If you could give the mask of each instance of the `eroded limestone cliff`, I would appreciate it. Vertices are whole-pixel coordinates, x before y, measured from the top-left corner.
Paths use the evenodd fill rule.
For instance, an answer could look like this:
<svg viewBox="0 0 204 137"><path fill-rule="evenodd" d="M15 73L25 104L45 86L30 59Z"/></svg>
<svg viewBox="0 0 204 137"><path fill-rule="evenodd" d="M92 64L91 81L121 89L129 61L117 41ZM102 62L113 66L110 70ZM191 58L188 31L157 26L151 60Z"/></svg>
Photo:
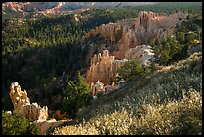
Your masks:
<svg viewBox="0 0 204 137"><path fill-rule="evenodd" d="M117 49L111 54L117 59L124 59L125 57L124 51L125 51L131 48L135 48L137 45L141 45L145 44L146 45L150 39L157 38L161 38L164 34L164 36L168 36L172 34L176 26L176 24L181 22L181 20L187 17L187 14L180 12L174 14L163 16L159 16L155 13L151 12L142 11L137 18L126 20L122 20L115 23L110 23L106 25L104 25L104 24L97 28L91 31L86 35L85 34L84 39L98 34L102 35L104 37L109 37L111 41L112 45L116 45Z"/></svg>
<svg viewBox="0 0 204 137"><path fill-rule="evenodd" d="M21 87L18 82L12 82L10 86L10 95L12 102L14 106L14 110L13 112L18 114L23 115L27 118L30 118L37 126L39 130L39 134L46 134L48 130L51 130L56 127L59 126L67 120L64 120L56 121L56 119L49 119L48 111L48 107L47 106L41 107L36 103L30 103L30 99L28 98L27 93L24 89L24 91L21 90Z"/></svg>
<svg viewBox="0 0 204 137"><path fill-rule="evenodd" d="M93 87L100 87L98 88L92 88L92 92L97 93L97 89L102 88L97 83L98 81L103 83L104 87L112 84L111 82L115 77L117 68L122 67L127 60L138 60L143 65L148 65L153 58L154 60L154 53L150 46L147 45L148 41L155 38L161 38L162 36L166 37L167 36L172 35L177 23L180 23L182 19L185 19L188 15L182 12L178 12L174 14L168 15L158 16L158 14L151 12L142 11L137 18L126 20L122 20L115 23L110 23L106 25L102 25L91 31L81 39L86 39L92 36L100 35L105 38L109 37L110 41L110 46L112 46L114 50L110 51L104 50L102 56L99 52L97 56L95 53L91 60L90 67L87 71L86 81ZM111 49L108 46L107 49Z"/></svg>
<svg viewBox="0 0 204 137"><path fill-rule="evenodd" d="M153 59L154 61L154 51L153 51L151 46L147 45L139 45L134 48L131 48L127 50L126 49L125 55L125 59L132 60L138 60L142 65L146 65L150 64Z"/></svg>
<svg viewBox="0 0 204 137"><path fill-rule="evenodd" d="M100 52L97 56L96 53L93 58L91 60L91 65L89 69L87 71L86 81L91 85L91 91L92 95L96 95L99 92L103 92L103 93L107 92L107 90L113 89L116 87L118 87L118 85L114 85L113 82L114 81L117 74L117 69L121 67L129 60L137 60L143 65L147 65L154 59L154 55L153 51L149 45L139 45L134 48L130 48L130 49L125 51L125 59L121 60L117 60L114 56L111 56L108 50L104 50L102 56Z"/></svg>
<svg viewBox="0 0 204 137"><path fill-rule="evenodd" d="M24 91L21 91L21 86L17 83L19 82L12 82L10 88L10 95L12 102L14 106L14 113L18 113L24 115L26 116L24 117L30 118L34 121L44 121L48 119L48 108L47 106L41 107L36 103L34 103L30 104L30 101L28 97L27 98L27 93L24 89Z"/></svg>
<svg viewBox="0 0 204 137"><path fill-rule="evenodd" d="M128 60L116 60L114 57L109 55L109 51L108 50L104 50L102 56L100 52L97 56L96 53L93 58L91 60L91 65L87 73L86 79L89 84L93 83L92 82L96 83L95 82L99 81L105 84L106 85L111 83L111 79L113 79L115 77L117 68L118 68L124 65L124 63Z"/></svg>

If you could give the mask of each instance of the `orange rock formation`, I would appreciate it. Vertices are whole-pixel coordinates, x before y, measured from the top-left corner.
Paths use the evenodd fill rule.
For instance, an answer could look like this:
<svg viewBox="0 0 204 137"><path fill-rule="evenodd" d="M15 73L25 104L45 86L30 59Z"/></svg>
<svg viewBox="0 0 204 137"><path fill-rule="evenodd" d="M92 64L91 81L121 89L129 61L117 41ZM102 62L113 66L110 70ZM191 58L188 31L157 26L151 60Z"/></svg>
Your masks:
<svg viewBox="0 0 204 137"><path fill-rule="evenodd" d="M152 46L146 45L139 45L134 48L130 48L129 50L126 50L125 54L125 58L129 60L137 60L143 65L149 65L150 62L152 62L150 61L154 59L154 52L151 47Z"/></svg>
<svg viewBox="0 0 204 137"><path fill-rule="evenodd" d="M112 53L113 57L114 55L116 59L123 59L125 58L124 51L125 51L131 48L135 48L137 45L141 45L145 44L146 45L149 40L155 38L161 38L164 34L164 36L168 36L172 34L174 29L175 29L177 23L181 22L181 19L187 18L187 14L180 12L174 14L163 16L159 16L155 13L151 12L142 11L137 18L119 21L115 23L110 23L106 25L102 25L96 29L91 31L86 35L85 34L84 38L87 38L93 35L100 34L104 37L109 37L112 43L117 45L117 50Z"/></svg>
<svg viewBox="0 0 204 137"><path fill-rule="evenodd" d="M27 93L24 89L24 91L21 91L21 86L17 83L19 82L12 82L10 88L10 95L12 102L14 106L14 113L16 113L21 114L26 116L24 117L30 118L34 121L44 121L48 119L48 110L47 106L45 106L41 108L37 103L34 103L30 104L30 101L28 97L27 98Z"/></svg>
<svg viewBox="0 0 204 137"><path fill-rule="evenodd" d="M115 77L117 68L121 67L124 63L123 59L133 60L135 59L140 61L142 65L147 65L154 56L154 54L150 46L146 46L149 40L156 38L160 38L163 36L167 36L172 35L177 23L181 23L181 19L187 18L187 14L180 12L174 14L162 16L158 16L158 14L151 12L142 11L137 18L119 21L115 23L110 23L106 25L102 25L94 30L90 31L90 32L82 38L85 39L98 34L102 35L104 37L109 37L112 45L116 49L112 51L110 57L108 49L104 51L102 56L100 52L97 56L96 54L92 57L90 67L87 73L86 79L89 84L93 86L92 92L97 93L96 90L101 88L101 86L98 86L97 81L104 83L104 87L111 84L111 82Z"/></svg>
<svg viewBox="0 0 204 137"><path fill-rule="evenodd" d="M90 85L93 81L94 83L98 81L99 81L105 84L110 84L112 79L115 77L117 68L118 68L124 65L124 63L128 60L115 60L114 56L110 56L108 50L104 50L102 56L100 52L97 56L96 53L94 56L91 60L91 65L88 71L87 72L86 80Z"/></svg>
<svg viewBox="0 0 204 137"><path fill-rule="evenodd" d="M24 89L24 91L21 91L21 87L18 82L12 82L10 88L10 95L12 102L14 106L14 111L12 112L23 115L27 118L31 118L32 122L33 120L35 125L36 124L39 130L39 133L37 134L46 134L47 132L48 131L53 129L57 126L59 126L67 120L64 120L56 121L56 119L54 119L48 120L49 116L48 115L48 108L49 107L45 106L41 108L37 103L34 103L30 104L30 101L28 97L27 98L27 93Z"/></svg>

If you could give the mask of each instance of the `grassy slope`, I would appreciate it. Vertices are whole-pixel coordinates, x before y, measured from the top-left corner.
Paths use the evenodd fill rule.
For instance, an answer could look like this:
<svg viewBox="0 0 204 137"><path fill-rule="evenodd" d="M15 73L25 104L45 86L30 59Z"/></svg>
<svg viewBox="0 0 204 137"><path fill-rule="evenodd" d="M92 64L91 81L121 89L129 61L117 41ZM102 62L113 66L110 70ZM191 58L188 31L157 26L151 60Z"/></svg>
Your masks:
<svg viewBox="0 0 204 137"><path fill-rule="evenodd" d="M175 64L153 74L149 78L132 81L122 88L115 91L111 92L105 96L100 97L97 101L93 102L93 105L87 108L80 110L78 117L78 124L56 128L53 134L201 134L202 132L202 53L195 53L185 60L182 60Z"/></svg>

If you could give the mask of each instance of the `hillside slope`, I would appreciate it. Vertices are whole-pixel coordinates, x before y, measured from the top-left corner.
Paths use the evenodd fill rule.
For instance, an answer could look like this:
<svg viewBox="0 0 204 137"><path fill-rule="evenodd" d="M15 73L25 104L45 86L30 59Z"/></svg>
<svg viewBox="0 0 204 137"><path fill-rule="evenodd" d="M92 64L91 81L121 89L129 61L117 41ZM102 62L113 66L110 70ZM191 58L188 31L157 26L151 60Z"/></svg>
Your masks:
<svg viewBox="0 0 204 137"><path fill-rule="evenodd" d="M98 98L92 105L87 108L81 109L78 114L78 118L75 120L76 124L68 125L56 129L52 134L103 134L179 134L202 134L202 52L192 54L187 60L182 60L175 64L167 67L153 74L147 78L134 80L117 90L113 91L106 95Z"/></svg>

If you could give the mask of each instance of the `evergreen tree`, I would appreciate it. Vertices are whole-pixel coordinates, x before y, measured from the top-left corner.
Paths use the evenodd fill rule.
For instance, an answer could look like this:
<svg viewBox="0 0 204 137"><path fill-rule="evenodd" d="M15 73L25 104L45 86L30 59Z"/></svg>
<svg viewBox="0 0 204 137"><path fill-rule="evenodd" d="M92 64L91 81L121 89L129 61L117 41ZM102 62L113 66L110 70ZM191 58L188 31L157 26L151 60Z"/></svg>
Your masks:
<svg viewBox="0 0 204 137"><path fill-rule="evenodd" d="M69 81L67 85L66 89L64 93L63 110L67 112L71 117L75 117L78 109L82 107L87 106L90 102L91 98L92 98L90 94L90 89L89 84L84 81L83 77L78 74L77 78L77 82Z"/></svg>
<svg viewBox="0 0 204 137"><path fill-rule="evenodd" d="M183 32L178 32L177 35L177 40L180 42L178 43L184 44L185 37Z"/></svg>

